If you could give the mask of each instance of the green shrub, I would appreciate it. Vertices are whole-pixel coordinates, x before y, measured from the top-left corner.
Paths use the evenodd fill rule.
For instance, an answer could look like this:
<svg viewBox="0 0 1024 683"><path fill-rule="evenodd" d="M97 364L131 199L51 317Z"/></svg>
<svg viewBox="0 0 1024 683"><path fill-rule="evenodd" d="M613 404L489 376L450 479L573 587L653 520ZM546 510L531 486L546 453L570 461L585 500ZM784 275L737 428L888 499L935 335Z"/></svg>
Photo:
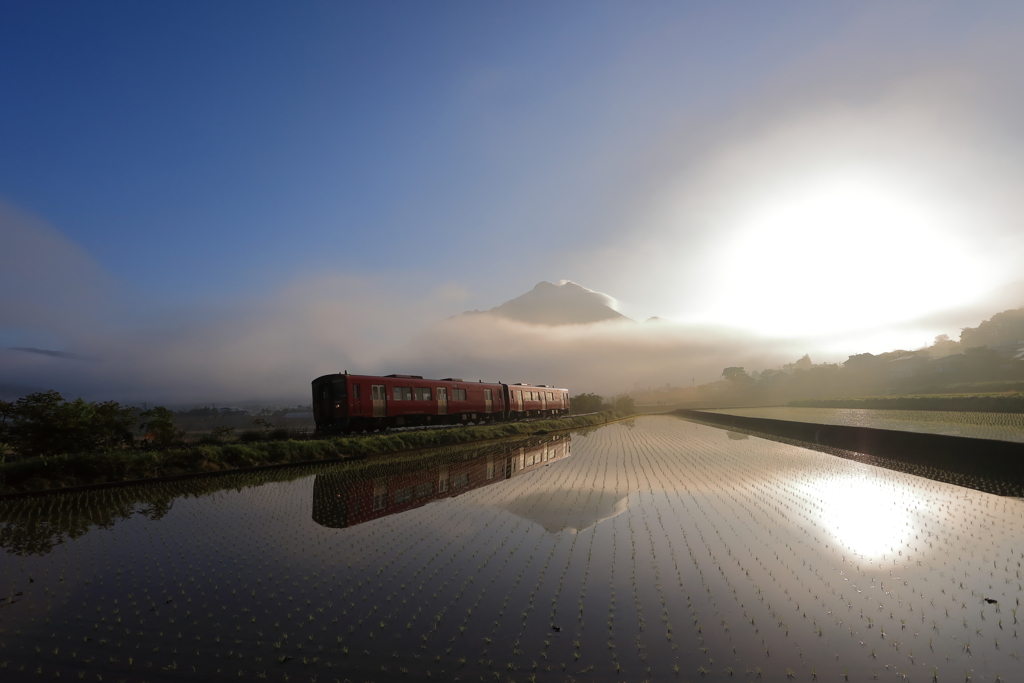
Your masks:
<svg viewBox="0 0 1024 683"><path fill-rule="evenodd" d="M604 403L603 397L592 393L582 393L570 399L571 414L581 414L592 413L600 411Z"/></svg>
<svg viewBox="0 0 1024 683"><path fill-rule="evenodd" d="M52 390L30 394L3 406L3 440L15 457L26 458L75 451L98 451L124 447L133 441L133 430L136 420L134 409L109 401L101 403L89 402L79 399L67 401L57 392Z"/></svg>
<svg viewBox="0 0 1024 683"><path fill-rule="evenodd" d="M147 440L160 445L165 445L182 440L184 432L176 428L174 411L161 406L157 406L140 414L140 419L146 420L139 425Z"/></svg>

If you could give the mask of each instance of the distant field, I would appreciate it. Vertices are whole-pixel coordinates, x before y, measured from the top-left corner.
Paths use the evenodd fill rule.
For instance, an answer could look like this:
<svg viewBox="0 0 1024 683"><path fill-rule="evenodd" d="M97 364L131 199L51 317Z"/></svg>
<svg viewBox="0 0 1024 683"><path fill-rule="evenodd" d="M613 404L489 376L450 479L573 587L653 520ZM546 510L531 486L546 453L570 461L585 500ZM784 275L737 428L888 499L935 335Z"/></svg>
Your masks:
<svg viewBox="0 0 1024 683"><path fill-rule="evenodd" d="M238 415L233 414L212 416L195 416L178 414L176 418L176 427L184 431L187 437L198 437L210 433L218 428L232 428L236 436L247 430L254 429L254 420L261 416L248 414ZM296 411L284 415L262 416L274 429L286 429L296 434L311 433L315 430L315 424L312 413Z"/></svg>
<svg viewBox="0 0 1024 683"><path fill-rule="evenodd" d="M1016 413L929 410L886 410L855 408L785 407L736 408L714 409L705 412L823 424L853 426L1011 441L1024 443L1024 414Z"/></svg>
<svg viewBox="0 0 1024 683"><path fill-rule="evenodd" d="M889 396L875 396L844 398L795 400L787 404L792 407L884 409L899 410L950 411L1024 413L1024 393L1014 392L967 394L966 393Z"/></svg>

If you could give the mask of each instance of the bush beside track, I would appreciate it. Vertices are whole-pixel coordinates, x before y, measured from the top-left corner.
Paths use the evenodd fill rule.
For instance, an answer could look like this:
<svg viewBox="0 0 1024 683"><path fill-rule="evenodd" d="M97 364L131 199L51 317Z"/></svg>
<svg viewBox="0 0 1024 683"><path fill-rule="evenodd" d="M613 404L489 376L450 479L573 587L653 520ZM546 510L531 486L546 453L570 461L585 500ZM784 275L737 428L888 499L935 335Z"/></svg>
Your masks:
<svg viewBox="0 0 1024 683"><path fill-rule="evenodd" d="M536 434L595 427L627 417L613 410L586 415L568 416L560 419L514 422L441 429L415 430L378 434L342 436L297 440L196 445L142 451L126 449L102 452L53 455L0 464L0 494L6 494L139 480L334 459L348 459Z"/></svg>

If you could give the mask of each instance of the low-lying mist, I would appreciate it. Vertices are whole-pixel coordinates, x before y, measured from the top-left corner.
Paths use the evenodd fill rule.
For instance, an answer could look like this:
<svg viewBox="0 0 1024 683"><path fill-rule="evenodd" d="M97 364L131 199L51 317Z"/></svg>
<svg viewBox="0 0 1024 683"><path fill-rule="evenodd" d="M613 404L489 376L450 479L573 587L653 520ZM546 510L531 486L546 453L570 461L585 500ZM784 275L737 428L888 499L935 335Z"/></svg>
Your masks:
<svg viewBox="0 0 1024 683"><path fill-rule="evenodd" d="M309 381L322 374L346 371L362 374L396 373L493 381L543 383L608 394L629 390L636 384L713 380L725 365L772 366L789 359L799 348L789 343L768 344L738 333L713 329L689 329L666 323L613 322L556 326L534 325L490 315L444 317L451 305L444 293L431 293L417 299L368 295L374 284L357 278L331 276L295 283L274 297L219 311L180 311L151 317L149 325L133 325L131 320L62 333L60 351L27 346L0 350L1 391L9 398L30 390L55 389L69 396L181 405L254 401L307 404Z"/></svg>
<svg viewBox="0 0 1024 683"><path fill-rule="evenodd" d="M891 350L890 339L910 337L924 346L939 332L957 334L951 324L977 324L985 316L964 308L942 325L909 323L899 330L867 330L857 336L778 339L741 332L742 320L733 329L656 321L638 323L627 320L567 325L528 324L491 314L458 315L465 308L466 292L451 284L428 290L402 289L387 275L312 274L294 281L271 294L234 302L169 305L152 302L114 278L57 230L8 206L0 205L0 284L0 396L9 400L33 391L54 389L69 397L181 406L258 402L290 405L309 403L309 382L319 375L344 371L361 374L402 374L558 385L577 392L612 394L649 386L702 384L718 379L724 367L772 368L811 352L816 362L845 360L849 354Z"/></svg>

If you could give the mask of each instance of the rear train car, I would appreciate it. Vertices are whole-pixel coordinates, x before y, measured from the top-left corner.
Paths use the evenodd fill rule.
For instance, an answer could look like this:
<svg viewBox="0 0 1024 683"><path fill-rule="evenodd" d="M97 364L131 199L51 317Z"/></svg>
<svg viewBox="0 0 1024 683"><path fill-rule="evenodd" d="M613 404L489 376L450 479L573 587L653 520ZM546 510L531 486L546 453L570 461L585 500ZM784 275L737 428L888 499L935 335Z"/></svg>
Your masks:
<svg viewBox="0 0 1024 683"><path fill-rule="evenodd" d="M504 385L507 392L507 397L506 401L509 405L510 419L518 419L536 416L551 416L568 414L570 405L568 390L563 388L556 388L546 385L532 385L519 383L512 385Z"/></svg>

